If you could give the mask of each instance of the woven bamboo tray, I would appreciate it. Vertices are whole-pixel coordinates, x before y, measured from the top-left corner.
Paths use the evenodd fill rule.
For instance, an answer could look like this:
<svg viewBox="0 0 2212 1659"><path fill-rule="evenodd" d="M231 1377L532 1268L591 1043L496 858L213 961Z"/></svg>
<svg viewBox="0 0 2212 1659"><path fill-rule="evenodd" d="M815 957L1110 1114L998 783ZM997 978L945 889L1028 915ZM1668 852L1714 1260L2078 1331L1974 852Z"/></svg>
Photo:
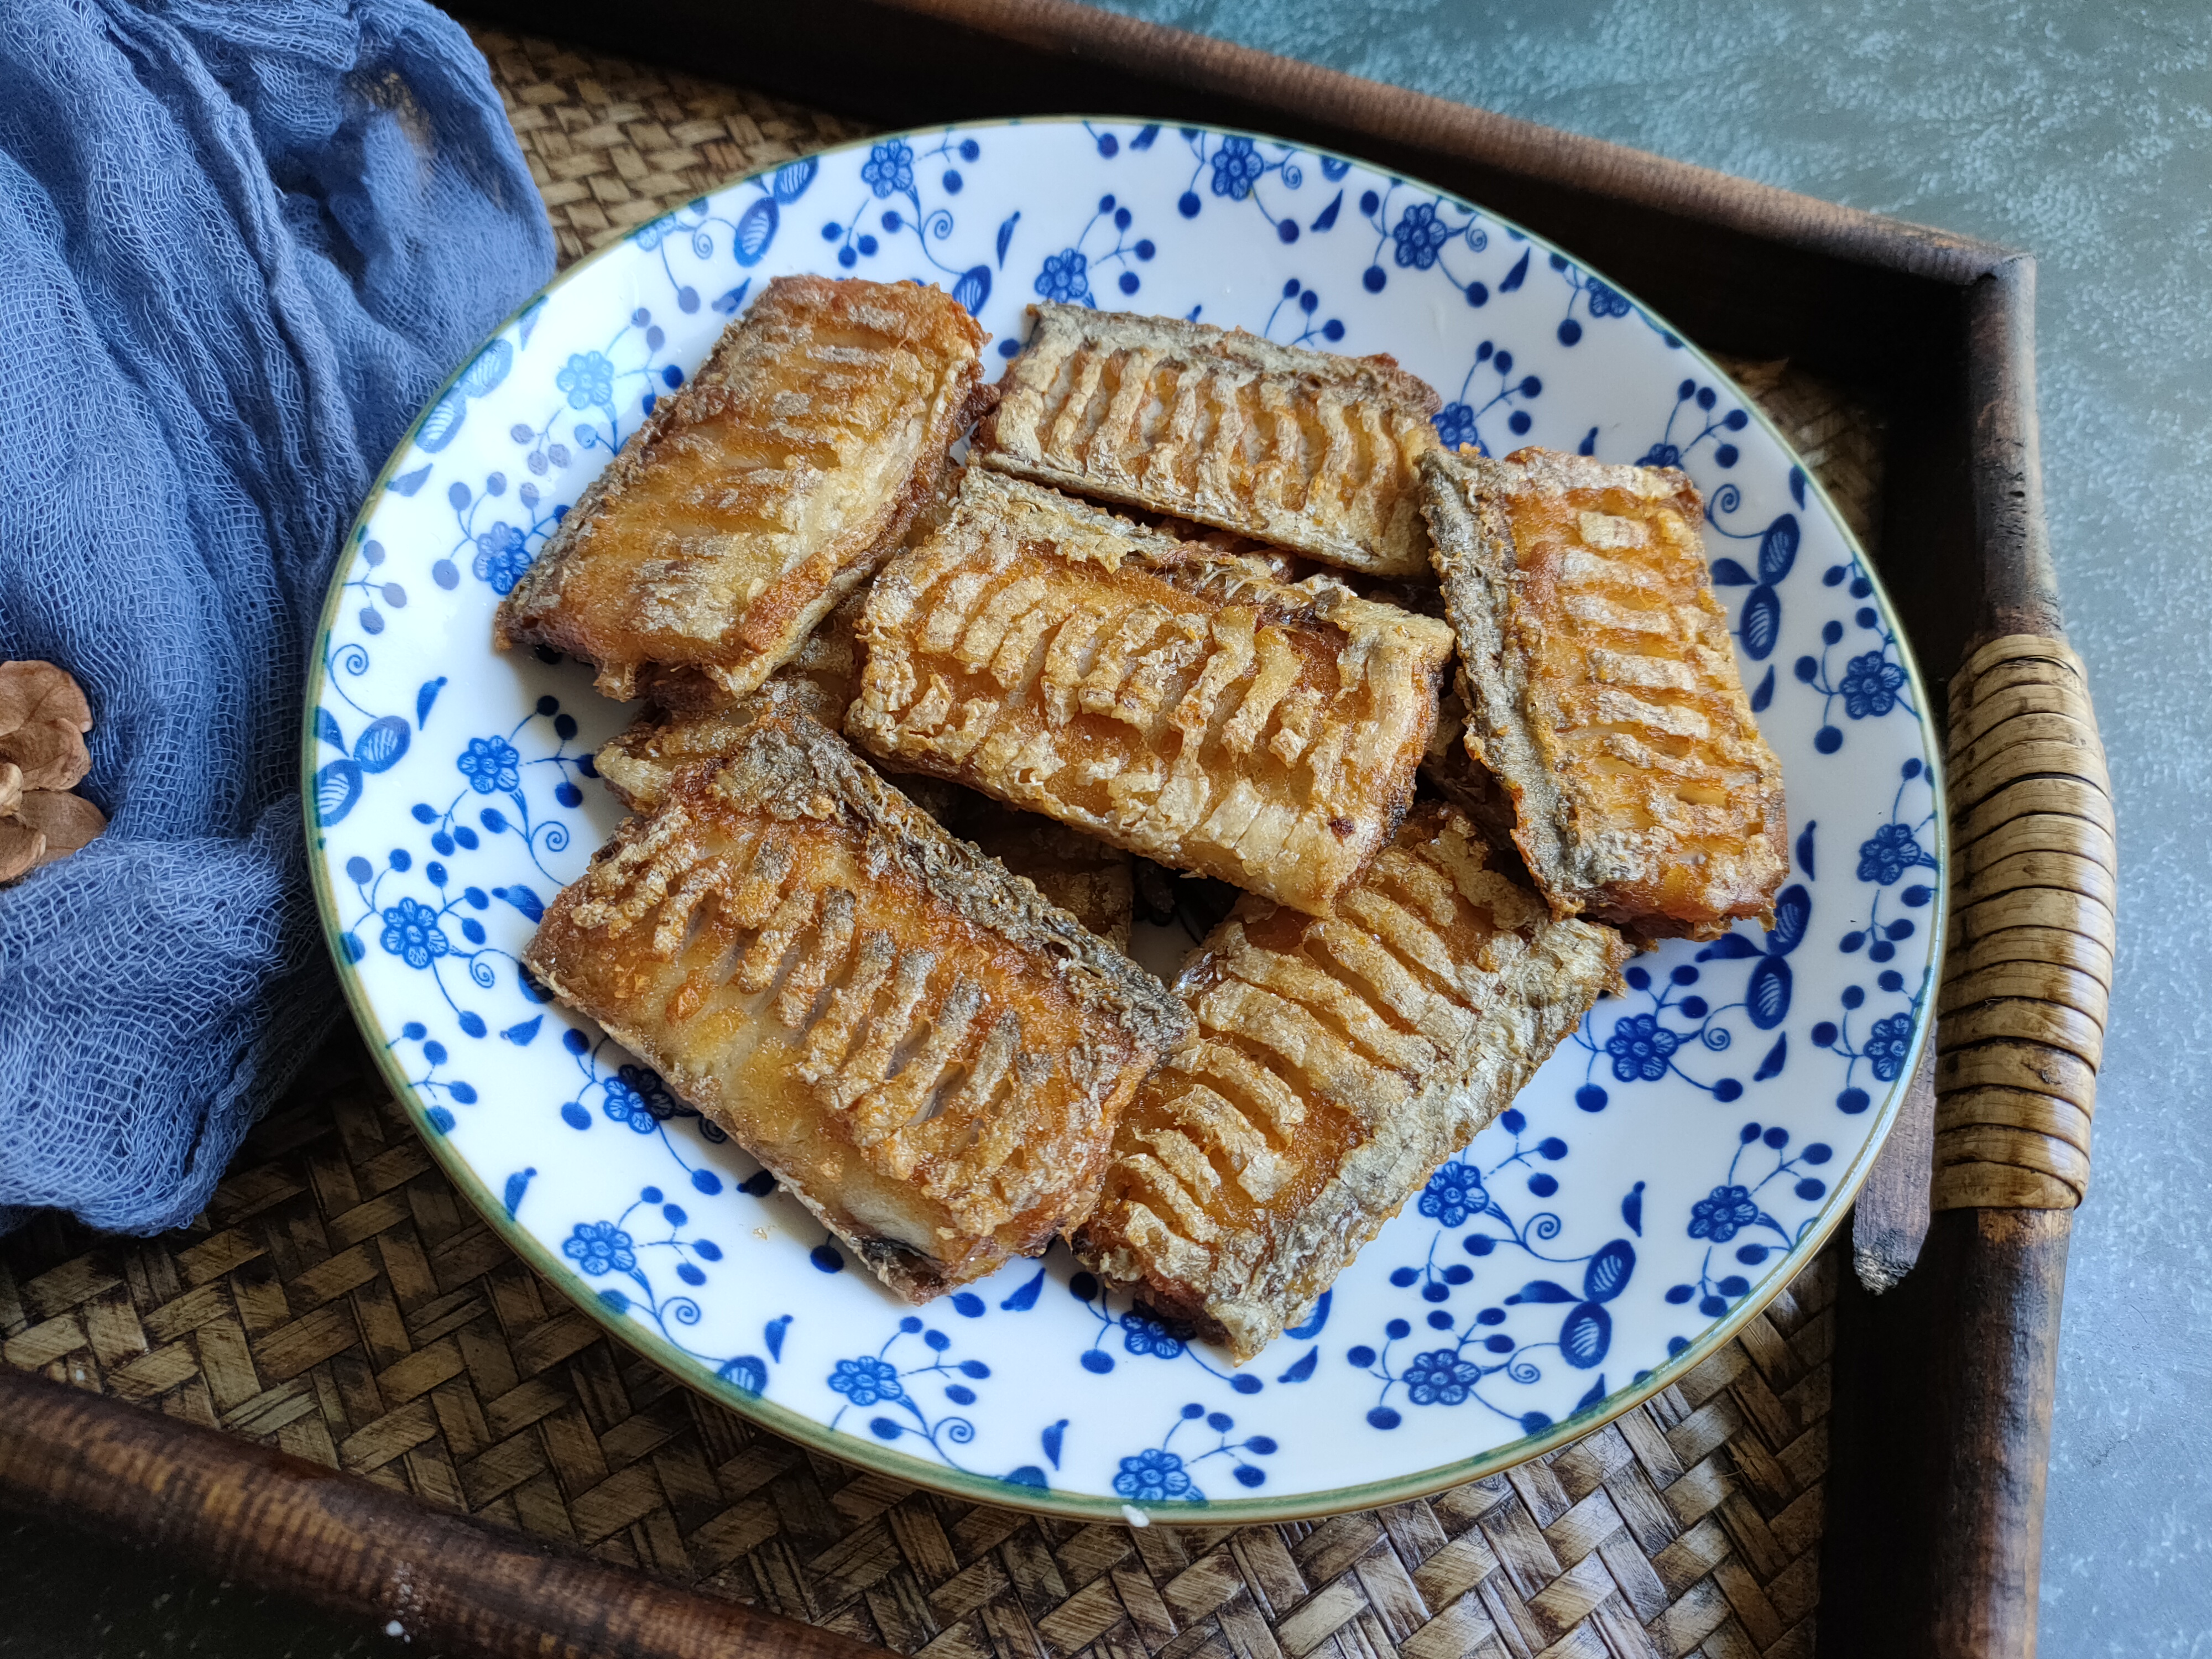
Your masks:
<svg viewBox="0 0 2212 1659"><path fill-rule="evenodd" d="M432 1163L349 1031L247 1141L204 1218L154 1240L104 1239L52 1217L0 1243L0 1358L6 1364L229 1437L149 1441L151 1421L82 1407L64 1438L88 1447L74 1463L24 1429L52 1399L1 1378L0 1492L82 1505L141 1536L158 1529L114 1492L165 1468L185 1518L168 1524L171 1541L347 1606L401 1609L407 1536L441 1525L535 1586L504 1607L416 1584L408 1613L464 1651L792 1651L837 1636L928 1655L1264 1656L1811 1656L1820 1603L1838 1316L1875 1340L1910 1293L1875 1311L1836 1243L1723 1350L1640 1408L1538 1462L1423 1500L1313 1523L1139 1530L1045 1519L916 1490L796 1447L685 1390L547 1290L468 1207ZM1936 1207L2063 1218L2087 1180L2087 1129L2110 961L2111 814L2080 665L2049 629L2013 623L1977 652L1952 690L1951 787L1959 866L1933 1114ZM477 30L568 262L726 179L866 132L870 124L543 40ZM1882 464L1897 448L1869 402L1779 360L1728 362L1818 475L1872 552L1892 515ZM1856 1228L1863 1273L1879 1281L1907 1266L1927 1221L1928 1097L1917 1130L1872 1182ZM771 1632L575 1560L535 1571L530 1538L817 1626ZM1828 1547L1850 1600L1826 1621L1822 1651L1858 1651L1881 1623L1856 1592L1880 1577L1881 1549ZM226 1464L242 1441L364 1478L392 1498L301 1487L282 1459ZM1862 1444L1898 1416L1897 1383L1845 1359ZM325 1583L274 1541L305 1492L331 1540ZM1881 1477L1853 1468L1845 1525L1892 1499ZM2024 1651L1986 1617L1971 1653ZM260 1535L234 1511L265 1503ZM2032 1387L2000 1395L2035 1416ZM1954 1297L1943 1317L1986 1315Z"/></svg>

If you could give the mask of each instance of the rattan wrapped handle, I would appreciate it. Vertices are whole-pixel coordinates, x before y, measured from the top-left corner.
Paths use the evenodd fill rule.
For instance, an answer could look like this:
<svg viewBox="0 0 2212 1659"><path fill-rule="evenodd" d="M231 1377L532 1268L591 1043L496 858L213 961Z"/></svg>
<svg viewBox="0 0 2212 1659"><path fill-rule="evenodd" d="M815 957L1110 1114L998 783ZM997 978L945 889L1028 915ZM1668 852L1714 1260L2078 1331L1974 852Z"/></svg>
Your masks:
<svg viewBox="0 0 2212 1659"><path fill-rule="evenodd" d="M1932 1207L2071 1209L2087 1187L2095 1073L2101 1057L2115 941L2116 842L2109 778L2081 662L2062 638L2008 634L1970 654L1951 686L1948 774L1952 836L1951 936L1940 996Z"/></svg>

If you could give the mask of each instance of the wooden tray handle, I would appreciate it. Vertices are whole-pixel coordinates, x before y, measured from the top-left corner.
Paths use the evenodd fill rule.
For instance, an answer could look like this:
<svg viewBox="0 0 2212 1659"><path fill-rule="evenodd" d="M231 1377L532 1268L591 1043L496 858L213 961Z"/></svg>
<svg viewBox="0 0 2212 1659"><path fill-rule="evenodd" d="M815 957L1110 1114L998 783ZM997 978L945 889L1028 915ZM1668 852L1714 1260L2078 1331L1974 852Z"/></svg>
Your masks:
<svg viewBox="0 0 2212 1659"><path fill-rule="evenodd" d="M1926 1496L1931 1534L1929 1651L1977 1659L2031 1659L2060 1315L2072 1210L2087 1189L2094 1077L2101 1050L2114 941L2115 837L2109 781L2082 665L2066 643L2043 519L2033 366L2034 264L2022 256L2003 263L1968 290L1968 393L1975 424L1976 516L1984 580L1980 629L1952 684L1947 781L1952 820L1950 938L1939 997L1929 1260L1934 1417Z"/></svg>
<svg viewBox="0 0 2212 1659"><path fill-rule="evenodd" d="M505 1659L883 1659L883 1650L834 1632L659 1583L639 1573L462 1516L267 1447L23 1373L0 1368L0 1503L170 1552L206 1569L379 1626L395 1620L426 1650Z"/></svg>

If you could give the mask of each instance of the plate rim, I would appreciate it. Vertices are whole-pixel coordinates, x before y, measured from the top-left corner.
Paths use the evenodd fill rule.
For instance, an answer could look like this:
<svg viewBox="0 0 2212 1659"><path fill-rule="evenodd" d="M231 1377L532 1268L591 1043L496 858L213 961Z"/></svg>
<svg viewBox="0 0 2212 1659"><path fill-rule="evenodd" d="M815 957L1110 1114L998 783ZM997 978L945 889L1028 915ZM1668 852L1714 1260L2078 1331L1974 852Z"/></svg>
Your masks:
<svg viewBox="0 0 2212 1659"><path fill-rule="evenodd" d="M653 1361L678 1383L768 1430L846 1463L946 1495L1039 1515L1141 1526L1238 1525L1320 1518L1411 1500L1522 1466L1613 1422L1678 1382L1727 1345L1811 1263L1844 1221L1889 1138L1934 1034L1941 969L1948 940L1948 902L1932 905L1928 979L1906 1056L1854 1162L1834 1182L1822 1214L1732 1310L1643 1376L1585 1410L1479 1455L1368 1483L1279 1497L1209 1498L1204 1504L1147 1503L1025 1486L951 1468L830 1428L809 1415L715 1377L664 1336L610 1309L532 1232L516 1221L446 1135L436 1133L339 939L337 898L314 809L315 714L328 680L328 651L356 548L423 423L484 349L554 290L629 246L636 231L669 215L660 214L562 269L502 318L428 395L376 473L338 548L316 630L301 712L301 764L303 838L321 931L350 1015L386 1085L438 1166L501 1240L608 1334ZM1880 572L1832 496L1774 421L1710 355L1629 288L1515 220L1431 181L1352 155L1252 128L1204 121L1171 124L1196 131L1291 147L1412 183L1607 282L1715 380L1735 391L1744 409L1795 465L1870 582L1881 611L1894 623L1898 653L1917 700L1923 763L1931 784L1936 859L1947 886L1952 861L1946 781L1925 678ZM806 153L814 160L903 138L1033 126L1171 125L1128 114L1068 113L927 124L873 133ZM701 200L775 173L785 161L729 177L698 193Z"/></svg>

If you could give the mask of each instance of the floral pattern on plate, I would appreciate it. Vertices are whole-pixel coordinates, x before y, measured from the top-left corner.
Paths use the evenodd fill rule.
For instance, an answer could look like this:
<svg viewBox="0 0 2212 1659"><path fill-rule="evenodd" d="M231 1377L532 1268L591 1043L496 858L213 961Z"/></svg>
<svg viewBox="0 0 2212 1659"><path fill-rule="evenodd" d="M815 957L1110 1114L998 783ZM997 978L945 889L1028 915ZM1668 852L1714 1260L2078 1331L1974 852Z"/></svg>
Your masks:
<svg viewBox="0 0 2212 1659"><path fill-rule="evenodd" d="M1844 1210L1900 1093L1925 1020L1945 852L1925 698L1882 595L1847 532L1785 447L1712 367L1620 289L1480 208L1340 158L1233 131L1075 120L987 125L889 137L791 163L687 204L568 272L498 331L433 404L379 480L333 579L304 738L319 895L356 1014L447 1169L514 1243L588 1310L694 1384L825 1450L909 1479L1073 1515L1245 1517L1316 1513L1407 1496L1528 1456L1643 1398L1781 1286ZM1707 499L1707 543L1754 708L1786 770L1795 858L1776 925L1641 957L1507 1113L1431 1179L1300 1323L1246 1367L1100 1284L1060 1249L916 1310L897 1303L734 1145L604 1035L554 1004L518 960L545 904L620 819L590 757L627 720L573 661L489 649L489 617L595 471L693 369L763 281L799 271L936 283L969 307L1011 357L1036 298L1189 316L1319 349L1390 353L1440 390L1439 434L1498 453L1528 442L1688 470Z"/></svg>

